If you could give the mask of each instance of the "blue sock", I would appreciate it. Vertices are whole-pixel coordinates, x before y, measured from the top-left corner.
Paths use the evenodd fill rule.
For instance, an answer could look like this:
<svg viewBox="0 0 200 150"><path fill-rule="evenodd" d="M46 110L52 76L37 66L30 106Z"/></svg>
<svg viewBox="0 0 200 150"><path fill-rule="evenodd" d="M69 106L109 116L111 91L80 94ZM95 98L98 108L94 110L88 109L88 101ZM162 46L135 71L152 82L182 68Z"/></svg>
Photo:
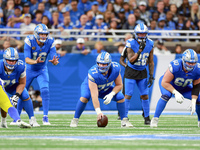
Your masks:
<svg viewBox="0 0 200 150"><path fill-rule="evenodd" d="M12 107L11 107L8 109L8 113L13 120L14 118L14 122L15 122L20 119L20 117L16 108Z"/></svg>
<svg viewBox="0 0 200 150"><path fill-rule="evenodd" d="M198 117L198 121L200 121L200 105L196 105L196 112Z"/></svg>
<svg viewBox="0 0 200 150"><path fill-rule="evenodd" d="M165 101L161 98L160 98L157 104L156 109L154 116L154 117L158 117L159 118L165 107L167 103L167 101Z"/></svg>
<svg viewBox="0 0 200 150"><path fill-rule="evenodd" d="M43 108L43 115L44 115L48 116L49 104L50 99L49 90L46 86L45 88L42 88L41 91L42 102Z"/></svg>
<svg viewBox="0 0 200 150"><path fill-rule="evenodd" d="M79 100L76 106L74 118L79 118L84 110L87 104L88 103L83 103L83 102Z"/></svg>
<svg viewBox="0 0 200 150"><path fill-rule="evenodd" d="M23 108L23 101L20 99L19 99L17 104L17 108L19 116L20 116Z"/></svg>
<svg viewBox="0 0 200 150"><path fill-rule="evenodd" d="M144 117L148 117L149 115L149 99L145 100L142 100L142 106L144 113Z"/></svg>
<svg viewBox="0 0 200 150"><path fill-rule="evenodd" d="M128 112L130 107L130 100L129 99L125 99L125 112L126 114L124 115L128 116Z"/></svg>
<svg viewBox="0 0 200 150"><path fill-rule="evenodd" d="M127 117L126 112L125 106L125 102L121 103L117 103L117 108L121 118L122 121L122 119Z"/></svg>
<svg viewBox="0 0 200 150"><path fill-rule="evenodd" d="M23 106L29 117L30 120L33 115L34 117L33 107L32 100L30 99L27 101L23 101Z"/></svg>

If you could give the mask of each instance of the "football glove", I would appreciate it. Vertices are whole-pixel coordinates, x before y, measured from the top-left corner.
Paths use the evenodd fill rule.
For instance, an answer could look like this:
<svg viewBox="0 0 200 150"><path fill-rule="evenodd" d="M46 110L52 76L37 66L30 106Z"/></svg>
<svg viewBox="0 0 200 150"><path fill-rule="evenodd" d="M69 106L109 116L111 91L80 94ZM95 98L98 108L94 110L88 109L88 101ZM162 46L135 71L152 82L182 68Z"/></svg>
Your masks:
<svg viewBox="0 0 200 150"><path fill-rule="evenodd" d="M190 108L191 114L192 116L196 111L196 99L192 99L191 102L191 104L189 108Z"/></svg>
<svg viewBox="0 0 200 150"><path fill-rule="evenodd" d="M10 98L14 106L16 106L20 95L21 94L17 93L11 97Z"/></svg>
<svg viewBox="0 0 200 150"><path fill-rule="evenodd" d="M153 79L154 80L156 79L152 76L154 75L150 75L147 85L150 85L147 87L151 87L153 83Z"/></svg>
<svg viewBox="0 0 200 150"><path fill-rule="evenodd" d="M115 92L113 90L112 92L108 94L103 98L105 101L103 103L106 105L110 103L112 99L115 94Z"/></svg>
<svg viewBox="0 0 200 150"><path fill-rule="evenodd" d="M145 50L144 49L146 45L146 42L144 41L142 41L139 46L139 49Z"/></svg>
<svg viewBox="0 0 200 150"><path fill-rule="evenodd" d="M174 89L172 93L175 95L175 98L177 102L178 103L182 104L184 99L183 95L180 93L175 89Z"/></svg>

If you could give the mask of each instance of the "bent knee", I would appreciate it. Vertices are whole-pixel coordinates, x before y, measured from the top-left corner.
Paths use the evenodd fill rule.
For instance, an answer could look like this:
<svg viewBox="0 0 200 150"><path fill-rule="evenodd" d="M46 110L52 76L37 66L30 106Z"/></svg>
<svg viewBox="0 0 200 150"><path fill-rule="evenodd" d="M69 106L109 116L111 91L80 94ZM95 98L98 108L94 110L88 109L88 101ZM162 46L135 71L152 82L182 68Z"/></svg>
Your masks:
<svg viewBox="0 0 200 150"><path fill-rule="evenodd" d="M117 101L117 103L122 103L126 100L124 99Z"/></svg>
<svg viewBox="0 0 200 150"><path fill-rule="evenodd" d="M80 101L84 103L88 103L88 99L83 97L82 98L81 96Z"/></svg>
<svg viewBox="0 0 200 150"><path fill-rule="evenodd" d="M148 95L142 95L139 97L143 100L147 100L148 99Z"/></svg>

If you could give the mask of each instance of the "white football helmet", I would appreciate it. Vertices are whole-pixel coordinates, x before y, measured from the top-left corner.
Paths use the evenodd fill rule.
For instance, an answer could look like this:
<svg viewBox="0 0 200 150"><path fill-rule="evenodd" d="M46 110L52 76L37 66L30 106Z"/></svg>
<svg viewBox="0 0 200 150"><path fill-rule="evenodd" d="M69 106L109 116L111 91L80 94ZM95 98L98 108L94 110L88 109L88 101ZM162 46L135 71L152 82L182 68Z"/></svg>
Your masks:
<svg viewBox="0 0 200 150"><path fill-rule="evenodd" d="M98 70L102 73L103 73L109 70L109 69L111 65L112 59L111 60L111 55L107 52L103 52L99 54L96 59L97 64L98 68ZM99 64L109 64L105 67L100 67Z"/></svg>
<svg viewBox="0 0 200 150"><path fill-rule="evenodd" d="M196 64L198 61L198 57L196 53L193 49L187 49L183 52L182 56L182 60L184 68L188 71L190 71L194 69L196 65ZM186 62L193 63L195 63L195 65L190 65L186 64Z"/></svg>
<svg viewBox="0 0 200 150"><path fill-rule="evenodd" d="M135 34L135 39L140 42L145 41L147 37L148 31L148 29L146 25L142 23L140 23L137 25L136 26L134 30ZM147 34L143 37L138 36L138 33L145 33Z"/></svg>
<svg viewBox="0 0 200 150"><path fill-rule="evenodd" d="M44 24L39 24L35 27L34 31L34 35L37 40L43 43L45 43L48 38L49 34L48 27ZM46 38L40 37L39 34L45 34L48 36Z"/></svg>
<svg viewBox="0 0 200 150"><path fill-rule="evenodd" d="M7 48L4 52L3 56L3 60L4 64L7 68L12 70L16 68L17 64L17 62L13 65L7 63L6 60L14 60L18 61L19 57L18 52L15 48L11 47Z"/></svg>

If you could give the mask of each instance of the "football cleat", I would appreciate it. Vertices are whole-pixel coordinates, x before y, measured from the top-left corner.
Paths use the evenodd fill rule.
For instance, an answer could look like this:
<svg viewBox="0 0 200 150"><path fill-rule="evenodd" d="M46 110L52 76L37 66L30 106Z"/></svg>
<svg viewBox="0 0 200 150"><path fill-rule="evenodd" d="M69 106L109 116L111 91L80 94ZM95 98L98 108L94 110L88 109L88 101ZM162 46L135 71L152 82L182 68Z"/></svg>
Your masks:
<svg viewBox="0 0 200 150"><path fill-rule="evenodd" d="M121 120L121 118L119 113L118 111L118 116L117 120Z"/></svg>
<svg viewBox="0 0 200 150"><path fill-rule="evenodd" d="M157 127L158 125L158 119L159 118L155 117L153 118L152 119L150 125L150 127L154 128L152 127Z"/></svg>
<svg viewBox="0 0 200 150"><path fill-rule="evenodd" d="M31 125L22 121L23 120L17 120L16 122L19 127L22 128L31 128Z"/></svg>
<svg viewBox="0 0 200 150"><path fill-rule="evenodd" d="M79 119L78 118L74 118L71 120L70 127L77 127L78 125Z"/></svg>
<svg viewBox="0 0 200 150"><path fill-rule="evenodd" d="M128 118L123 118L123 120L121 120L121 127L128 127L126 128L131 127L132 127L134 126L130 123Z"/></svg>
<svg viewBox="0 0 200 150"><path fill-rule="evenodd" d="M0 124L0 128L8 128L7 123L5 122L1 122Z"/></svg>
<svg viewBox="0 0 200 150"><path fill-rule="evenodd" d="M14 125L17 126L18 125L17 122L14 121L10 123L10 125Z"/></svg>
<svg viewBox="0 0 200 150"><path fill-rule="evenodd" d="M152 120L148 117L150 116L146 117L144 117L144 121L145 119L144 124L145 125L150 125L151 121Z"/></svg>
<svg viewBox="0 0 200 150"><path fill-rule="evenodd" d="M43 116L43 125L51 125L51 124L48 120L48 116Z"/></svg>
<svg viewBox="0 0 200 150"><path fill-rule="evenodd" d="M198 121L198 127L200 127L200 121Z"/></svg>
<svg viewBox="0 0 200 150"><path fill-rule="evenodd" d="M29 122L32 127L39 127L40 126L37 122L35 117L33 115L30 120L29 118Z"/></svg>

